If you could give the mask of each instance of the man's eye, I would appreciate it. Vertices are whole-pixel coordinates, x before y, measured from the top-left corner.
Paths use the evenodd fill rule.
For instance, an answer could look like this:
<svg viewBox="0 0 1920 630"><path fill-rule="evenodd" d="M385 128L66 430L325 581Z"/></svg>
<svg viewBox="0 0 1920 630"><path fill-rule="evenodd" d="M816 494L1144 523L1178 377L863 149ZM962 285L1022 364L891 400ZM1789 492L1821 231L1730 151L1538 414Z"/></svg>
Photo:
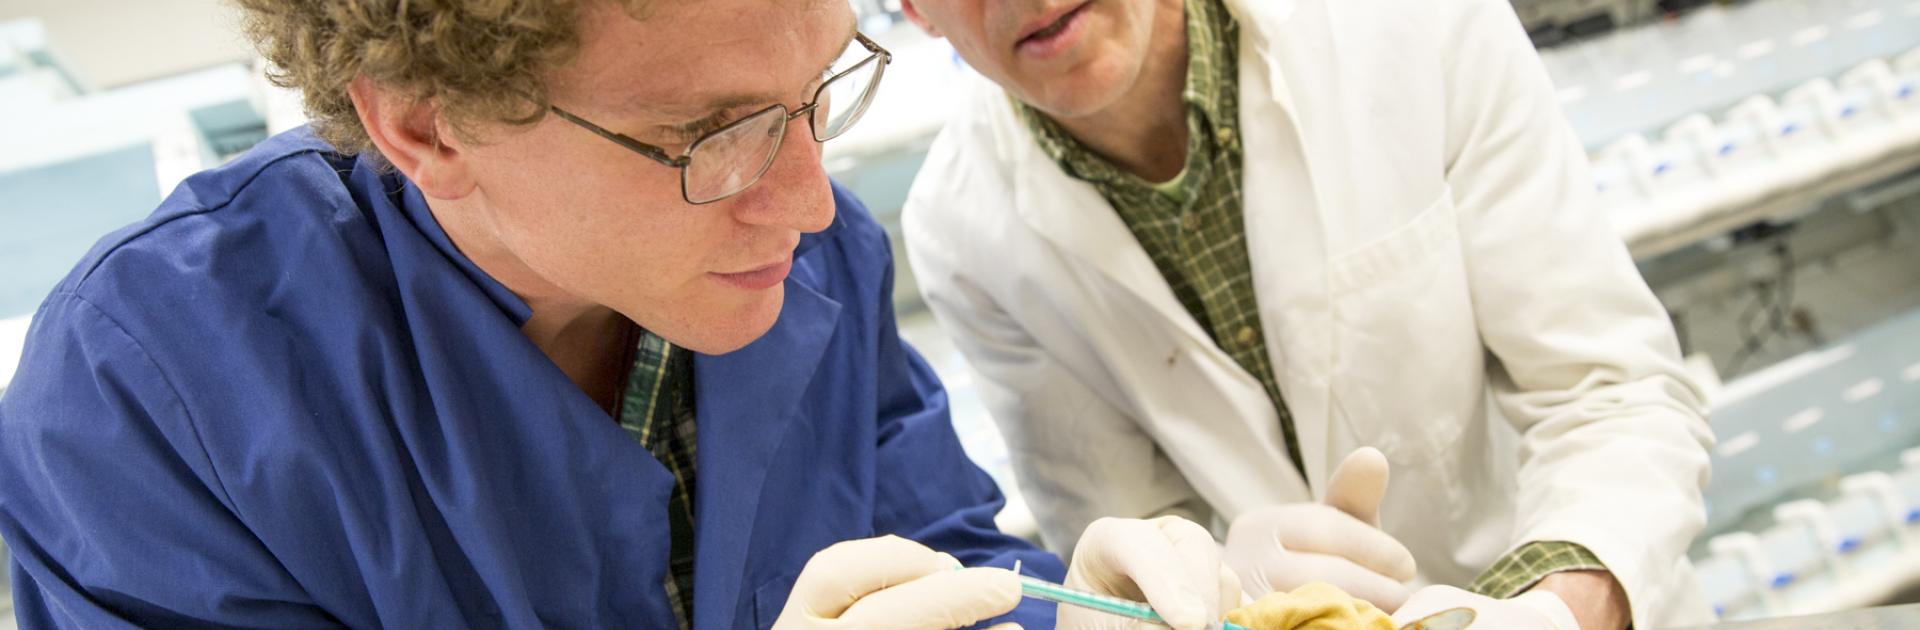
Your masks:
<svg viewBox="0 0 1920 630"><path fill-rule="evenodd" d="M704 137L715 132L740 119L744 111L729 111L720 113L703 120L673 126L662 133L664 139L684 146L699 140ZM828 68L821 71L818 77L807 85L803 91L802 99L812 97L825 82L833 76L833 68Z"/></svg>
<svg viewBox="0 0 1920 630"><path fill-rule="evenodd" d="M673 143L688 145L734 122L737 118L729 112L713 116L703 120L673 126L662 133L663 137Z"/></svg>
<svg viewBox="0 0 1920 630"><path fill-rule="evenodd" d="M684 143L691 143L724 127L732 121L721 117L705 121L701 121L690 126L686 126L679 129L674 133L676 139Z"/></svg>

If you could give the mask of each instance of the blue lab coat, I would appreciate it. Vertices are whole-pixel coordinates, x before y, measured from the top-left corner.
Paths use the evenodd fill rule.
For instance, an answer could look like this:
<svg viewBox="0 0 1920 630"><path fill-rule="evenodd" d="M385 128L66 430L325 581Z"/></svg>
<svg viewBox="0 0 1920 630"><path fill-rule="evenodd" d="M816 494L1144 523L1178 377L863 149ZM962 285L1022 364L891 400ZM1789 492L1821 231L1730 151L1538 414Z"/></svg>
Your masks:
<svg viewBox="0 0 1920 630"><path fill-rule="evenodd" d="M672 476L519 332L529 307L455 250L410 182L336 153L304 128L272 138L233 163L188 179L148 220L105 237L52 293L34 319L20 369L0 405L0 531L12 549L16 612L24 627L237 626L672 628L662 582L670 543L665 512ZM897 336L891 303L892 259L883 230L848 192L835 188L838 214L830 229L801 239L779 321L764 337L736 353L696 358L698 461L695 625L700 628L767 627L775 618L810 555L836 541L895 533L950 553L969 565L1007 566L1021 558L1030 574L1060 579L1060 560L993 528L1002 495L960 449L938 378ZM1029 602L1011 617L1031 628L1052 627L1052 607Z"/></svg>

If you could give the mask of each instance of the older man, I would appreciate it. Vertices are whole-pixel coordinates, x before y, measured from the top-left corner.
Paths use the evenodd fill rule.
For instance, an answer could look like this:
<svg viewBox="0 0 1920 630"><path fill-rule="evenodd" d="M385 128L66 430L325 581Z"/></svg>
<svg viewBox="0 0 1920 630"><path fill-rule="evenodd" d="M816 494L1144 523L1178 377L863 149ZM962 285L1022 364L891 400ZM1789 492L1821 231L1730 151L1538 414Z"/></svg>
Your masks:
<svg viewBox="0 0 1920 630"><path fill-rule="evenodd" d="M1702 523L1710 437L1701 393L1682 368L1670 322L1596 208L1583 151L1559 111L1556 96L1508 3L1492 0L908 0L909 16L946 38L986 79L935 143L906 206L907 245L922 291L976 369L1050 544L1070 548L1080 528L1098 517L1178 513L1229 522L1228 558L1256 591L1325 579L1407 617L1449 606L1474 606L1491 627L1611 628L1683 624L1708 618L1683 554Z"/></svg>

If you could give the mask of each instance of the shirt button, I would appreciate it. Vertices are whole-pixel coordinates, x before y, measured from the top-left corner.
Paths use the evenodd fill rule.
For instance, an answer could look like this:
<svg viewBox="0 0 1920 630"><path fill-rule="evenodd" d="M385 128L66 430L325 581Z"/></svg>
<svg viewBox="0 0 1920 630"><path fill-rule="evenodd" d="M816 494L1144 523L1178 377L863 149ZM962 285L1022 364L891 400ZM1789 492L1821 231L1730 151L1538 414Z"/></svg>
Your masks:
<svg viewBox="0 0 1920 630"><path fill-rule="evenodd" d="M1199 229L1201 221L1200 213L1196 211L1189 211L1182 219L1181 223L1184 230L1191 232Z"/></svg>
<svg viewBox="0 0 1920 630"><path fill-rule="evenodd" d="M1216 140L1223 146L1231 148L1236 140L1236 135L1232 127L1226 126L1222 126L1216 129Z"/></svg>
<svg viewBox="0 0 1920 630"><path fill-rule="evenodd" d="M1241 326L1236 333L1236 338L1239 343L1243 345L1251 344L1255 341L1256 333L1254 329L1250 326Z"/></svg>

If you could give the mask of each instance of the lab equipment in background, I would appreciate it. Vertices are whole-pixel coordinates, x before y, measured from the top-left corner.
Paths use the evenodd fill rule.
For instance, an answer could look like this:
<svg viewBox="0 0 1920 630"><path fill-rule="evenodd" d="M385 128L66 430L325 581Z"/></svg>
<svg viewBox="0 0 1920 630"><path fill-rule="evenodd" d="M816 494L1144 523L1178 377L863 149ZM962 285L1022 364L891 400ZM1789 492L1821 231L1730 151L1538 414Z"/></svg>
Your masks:
<svg viewBox="0 0 1920 630"><path fill-rule="evenodd" d="M1704 114L1694 114L1669 127L1662 136L1668 140L1689 143L1702 160L1702 166L1711 177L1727 177L1765 158L1760 142L1760 135L1754 126L1743 122L1732 122L1723 126Z"/></svg>
<svg viewBox="0 0 1920 630"><path fill-rule="evenodd" d="M1628 159L1625 151L1616 151L1611 153L1604 153L1596 158L1592 166L1597 202L1602 207L1624 207L1646 198L1635 176L1635 168L1627 163Z"/></svg>
<svg viewBox="0 0 1920 630"><path fill-rule="evenodd" d="M1515 10L1536 47L1546 48L1605 33L1618 28L1672 15L1706 4L1708 0L1511 0Z"/></svg>
<svg viewBox="0 0 1920 630"><path fill-rule="evenodd" d="M1843 492L1830 500L1802 499L1781 504L1773 510L1776 522L1758 534L1741 531L1717 535L1708 542L1709 553L1695 562L1705 592L1723 621L1837 611L1876 605L1920 584L1920 448L1905 451L1900 471L1871 471L1849 476L1840 483Z"/></svg>
<svg viewBox="0 0 1920 630"><path fill-rule="evenodd" d="M1659 129L1693 113L1722 112L1751 95L1777 96L1816 77L1834 79L1864 61L1893 58L1920 44L1920 18L1905 0L1759 0L1740 4L1710 6L1670 19L1622 30L1569 45L1542 50L1542 57L1560 93L1561 102L1584 144L1594 150L1630 133Z"/></svg>
<svg viewBox="0 0 1920 630"><path fill-rule="evenodd" d="M1913 87L1920 75L1920 47L1862 60L1842 53L1883 50L1890 37L1920 37L1920 11L1894 11L1886 3L1861 0L1826 4L1784 3L1770 17L1802 19L1800 30L1743 44L1738 52L1751 67L1789 51L1805 57L1765 62L1784 69L1823 70L1849 64L1829 74L1806 76L1778 91L1751 94L1725 110L1696 111L1667 126L1659 140L1620 139L1598 154L1597 164L1618 158L1636 164L1642 187L1640 196L1600 196L1652 286L1673 313L1687 351L1705 353L1728 378L1785 358L1783 353L1818 346L1827 336L1852 332L1920 304L1920 285L1906 280L1920 256L1913 226L1920 206L1920 111ZM1692 147L1706 177L1652 177L1650 168L1669 164L1655 151L1678 143ZM1849 282L1880 285L1866 298L1846 289ZM1708 9L1699 17L1727 18L1721 9ZM1750 301L1754 306L1743 311L1727 305ZM1883 30L1896 21L1901 30ZM1683 60L1704 67L1707 61ZM1878 43L1853 45L1855 39Z"/></svg>
<svg viewBox="0 0 1920 630"><path fill-rule="evenodd" d="M1885 469L1903 448L1920 445L1920 379L1907 377L1920 365L1920 314L1917 310L1729 383L1713 401L1713 419L1720 444L1716 446L1714 475L1706 490L1709 535L1731 530L1757 531L1776 505L1792 499L1825 498L1837 493L1836 481L1846 475Z"/></svg>
<svg viewBox="0 0 1920 630"><path fill-rule="evenodd" d="M1916 95L1915 85L1912 79L1903 78L1894 72L1892 66L1883 60L1875 59L1864 63L1842 76L1841 86L1848 90L1868 94L1881 115L1889 119L1898 119L1920 109L1920 95Z"/></svg>
<svg viewBox="0 0 1920 630"><path fill-rule="evenodd" d="M1818 78L1787 92L1785 103L1809 112L1815 123L1831 138L1840 139L1859 132L1881 121L1872 94L1864 90L1853 90L1841 91L1830 81L1824 78Z"/></svg>
<svg viewBox="0 0 1920 630"><path fill-rule="evenodd" d="M1771 565L1760 551L1759 538L1751 533L1737 532L1718 537L1711 542L1712 555L1696 561L1696 569L1704 594L1712 604L1716 617L1723 619L1765 616L1770 611L1780 608L1776 595L1768 588L1763 588L1757 585L1770 584L1775 574Z"/></svg>
<svg viewBox="0 0 1920 630"><path fill-rule="evenodd" d="M1771 157L1777 160L1806 159L1813 157L1808 154L1816 144L1825 140L1820 130L1815 127L1816 113L1810 104L1803 100L1783 106L1766 96L1752 96L1729 111L1730 119L1743 122L1758 130L1762 143Z"/></svg>
<svg viewBox="0 0 1920 630"><path fill-rule="evenodd" d="M1775 592L1787 609L1800 609L1812 605L1806 601L1814 595L1832 590L1837 579L1812 528L1803 522L1783 522L1759 534L1761 549L1776 570L1766 586Z"/></svg>
<svg viewBox="0 0 1920 630"><path fill-rule="evenodd" d="M1837 499L1818 508L1832 525L1835 537L1827 541L1839 566L1840 582L1850 584L1881 584L1889 586L1879 592L1863 592L1857 597L1868 605L1885 602L1897 594L1893 589L1916 580L1910 568L1902 564L1912 547L1907 544L1903 524L1893 521L1875 497L1845 488L1843 483L1843 492ZM1871 474L1886 475L1879 471Z"/></svg>
<svg viewBox="0 0 1920 630"><path fill-rule="evenodd" d="M1625 165L1641 198L1649 198L1671 194L1687 186L1699 183L1711 176L1706 170L1696 147L1683 139L1671 138L1655 143L1637 133L1615 143L1601 152L1598 162Z"/></svg>
<svg viewBox="0 0 1920 630"><path fill-rule="evenodd" d="M1832 516L1820 500L1804 499L1775 505L1772 512L1778 524L1773 531L1788 530L1797 541L1790 553L1808 550L1812 551L1813 560L1794 566L1796 575L1820 575L1838 581L1853 578L1850 568L1841 558L1841 554L1853 550L1858 541L1844 541L1833 521ZM1797 546L1809 538L1813 544L1803 550Z"/></svg>
<svg viewBox="0 0 1920 630"><path fill-rule="evenodd" d="M1906 530L1909 524L1920 523L1920 495L1910 498L1901 496L1899 485L1890 474L1879 470L1849 476L1841 481L1841 490L1857 503L1868 504L1880 520L1880 526L1890 533L1892 541L1899 549L1920 549L1920 539ZM1871 545L1875 541L1869 540L1867 544Z"/></svg>

